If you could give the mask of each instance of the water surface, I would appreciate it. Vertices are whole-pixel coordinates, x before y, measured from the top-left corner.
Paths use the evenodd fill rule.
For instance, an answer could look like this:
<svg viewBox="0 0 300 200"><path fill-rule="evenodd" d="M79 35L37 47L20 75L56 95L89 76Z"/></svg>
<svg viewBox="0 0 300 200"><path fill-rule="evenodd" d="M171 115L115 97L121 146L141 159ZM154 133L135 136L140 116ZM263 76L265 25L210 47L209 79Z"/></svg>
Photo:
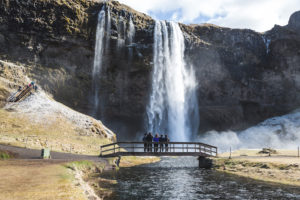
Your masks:
<svg viewBox="0 0 300 200"><path fill-rule="evenodd" d="M241 178L212 170L199 169L197 166L197 158L187 158L189 157L173 158L165 157L158 163L129 168L122 168L118 172L102 174L109 178L113 177L119 183L113 186L114 194L108 199L143 199L148 200L152 199L165 200L169 200L182 199L186 200L207 199L256 199L260 200L279 199L300 199L300 189L291 187L288 188L283 186L266 184L262 182L250 180L245 178Z"/></svg>

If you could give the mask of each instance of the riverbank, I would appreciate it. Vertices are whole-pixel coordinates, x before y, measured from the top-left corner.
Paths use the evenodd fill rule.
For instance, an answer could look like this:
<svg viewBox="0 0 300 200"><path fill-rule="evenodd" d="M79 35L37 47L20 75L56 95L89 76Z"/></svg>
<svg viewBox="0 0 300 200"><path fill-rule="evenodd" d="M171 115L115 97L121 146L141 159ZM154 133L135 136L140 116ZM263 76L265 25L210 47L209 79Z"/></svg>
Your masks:
<svg viewBox="0 0 300 200"><path fill-rule="evenodd" d="M0 152L0 175L1 179L0 188L0 199L28 199L32 200L39 199L101 199L109 196L112 192L110 189L111 184L116 184L116 180L101 178L102 171L113 171L118 169L115 159L103 159L96 157L72 154L67 154L52 152L53 159L45 160L39 159L40 151L9 146L2 146ZM150 163L159 161L160 159L156 157L144 157L138 158L133 156L131 157L122 157L120 167L127 167Z"/></svg>
<svg viewBox="0 0 300 200"><path fill-rule="evenodd" d="M0 186L0 199L11 200L19 199L26 200L57 199L90 200L88 199L98 200L102 199L106 196L110 195L111 191L101 187L109 182L113 185L113 181L102 179L99 175L106 169L113 169L110 165L102 162L88 161L76 161L68 162L64 160L41 160L33 159L29 160L21 159L0 159L0 175L1 179Z"/></svg>
<svg viewBox="0 0 300 200"><path fill-rule="evenodd" d="M50 199L72 199L85 200L87 199L81 187L74 184L74 178L70 170L63 166L62 161L42 160L2 160L0 163L0 175L1 179L0 186L0 199L12 200L17 199L29 200Z"/></svg>
<svg viewBox="0 0 300 200"><path fill-rule="evenodd" d="M231 153L231 159L229 159L230 153L224 153L219 155L219 158L214 159L215 164L214 168L219 171L244 177L267 182L271 183L275 183L293 186L300 186L300 158L297 157L297 150L277 150L276 154L271 154L271 157L267 154L259 154L259 150L238 150Z"/></svg>
<svg viewBox="0 0 300 200"><path fill-rule="evenodd" d="M144 157L128 156L124 156L126 157L121 157L120 162L121 163L116 163L118 162L118 158L108 158L107 161L109 164L109 168L106 167L106 170L93 170L87 169L89 170L82 170L85 182L89 184L93 189L98 197L102 199L109 197L114 194L112 189L115 184L117 184L117 181L113 178L112 177L114 176L103 176L103 172L107 172L109 174L113 174L120 168L127 168L146 164L155 163L160 161L160 157Z"/></svg>

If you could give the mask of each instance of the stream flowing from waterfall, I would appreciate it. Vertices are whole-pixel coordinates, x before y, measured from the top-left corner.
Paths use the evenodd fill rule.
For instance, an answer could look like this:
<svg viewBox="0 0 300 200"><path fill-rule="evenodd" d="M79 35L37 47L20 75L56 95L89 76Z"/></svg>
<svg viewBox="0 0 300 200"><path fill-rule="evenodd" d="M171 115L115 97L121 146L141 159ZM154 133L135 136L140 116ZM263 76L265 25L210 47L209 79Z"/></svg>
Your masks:
<svg viewBox="0 0 300 200"><path fill-rule="evenodd" d="M192 66L187 65L184 59L184 55L185 47L183 34L178 24L174 22L156 21L155 25L154 34L153 62L154 66L152 78L152 90L149 103L147 108L148 126L148 131L161 134L169 134L172 141L189 141L192 135L197 133L199 125L199 118L198 105L196 95L196 81Z"/></svg>
<svg viewBox="0 0 300 200"><path fill-rule="evenodd" d="M116 180L117 183L112 185L113 195L106 199L115 200L139 199L148 200L160 199L163 200L187 200L210 199L247 200L245 199L257 200L296 199L300 199L300 193L297 187L288 187L272 184L268 184L250 179L243 178L212 170L199 169L196 157L181 157L177 158L163 157L161 162L136 167L126 168L122 168L117 171L107 171L102 173L100 177L104 178Z"/></svg>
<svg viewBox="0 0 300 200"><path fill-rule="evenodd" d="M109 38L111 26L110 11L108 7L106 12L106 6L104 5L98 15L98 19L96 31L96 37L95 50L93 66L92 71L92 101L93 109L92 113L95 117L99 108L99 97L100 79L103 66L103 56L105 52L105 50L109 48Z"/></svg>

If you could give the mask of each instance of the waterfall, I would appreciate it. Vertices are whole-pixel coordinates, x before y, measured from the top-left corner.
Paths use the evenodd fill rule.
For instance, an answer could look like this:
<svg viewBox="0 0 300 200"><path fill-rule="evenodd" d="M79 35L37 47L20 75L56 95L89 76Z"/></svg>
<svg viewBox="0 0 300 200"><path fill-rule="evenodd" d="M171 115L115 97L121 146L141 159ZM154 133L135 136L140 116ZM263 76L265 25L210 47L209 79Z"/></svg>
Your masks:
<svg viewBox="0 0 300 200"><path fill-rule="evenodd" d="M125 39L126 33L125 35L126 27L126 23L123 17L121 16L119 16L118 23L118 32L117 47L118 51L121 47L123 47L125 43Z"/></svg>
<svg viewBox="0 0 300 200"><path fill-rule="evenodd" d="M129 21L128 33L127 31L128 45L129 43L129 45L133 43L135 41L133 41L135 34L135 29L132 19L131 15Z"/></svg>
<svg viewBox="0 0 300 200"><path fill-rule="evenodd" d="M127 44L129 48L128 49L129 55L129 59L130 63L132 61L133 53L133 46L135 34L135 29L132 18L130 15L129 22L127 36Z"/></svg>
<svg viewBox="0 0 300 200"><path fill-rule="evenodd" d="M198 105L196 95L196 81L192 66L187 66L184 60L184 53L185 47L183 34L178 24L173 22L157 21L156 20L154 34L154 55L153 60L154 66L152 78L152 90L148 107L147 106L148 126L148 130L153 133L168 134L172 141L189 141L192 135L197 133L199 126L199 116Z"/></svg>
<svg viewBox="0 0 300 200"><path fill-rule="evenodd" d="M105 8L106 6L104 5L98 15L98 19L96 31L96 35L95 50L93 66L92 71L92 78L93 106L93 115L96 115L99 107L99 97L100 79L101 73L103 66L103 56L105 52L105 50L109 48L109 39L111 23L110 20L110 12L108 7L107 12L107 16L106 13ZM106 39L105 41L105 37L106 35Z"/></svg>
<svg viewBox="0 0 300 200"><path fill-rule="evenodd" d="M270 50L269 48L270 42L271 44L271 39L269 39L265 36L262 36L263 42L265 43L266 49L266 53L268 54Z"/></svg>

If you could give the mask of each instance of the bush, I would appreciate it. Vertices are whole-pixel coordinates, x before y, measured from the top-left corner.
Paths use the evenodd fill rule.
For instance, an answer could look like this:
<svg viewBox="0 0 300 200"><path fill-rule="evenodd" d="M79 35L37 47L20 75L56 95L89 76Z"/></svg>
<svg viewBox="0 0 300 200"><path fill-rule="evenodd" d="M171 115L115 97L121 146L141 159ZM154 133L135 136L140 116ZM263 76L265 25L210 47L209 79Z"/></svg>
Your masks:
<svg viewBox="0 0 300 200"><path fill-rule="evenodd" d="M8 159L16 157L16 155L11 152L7 151L0 150L0 160Z"/></svg>

